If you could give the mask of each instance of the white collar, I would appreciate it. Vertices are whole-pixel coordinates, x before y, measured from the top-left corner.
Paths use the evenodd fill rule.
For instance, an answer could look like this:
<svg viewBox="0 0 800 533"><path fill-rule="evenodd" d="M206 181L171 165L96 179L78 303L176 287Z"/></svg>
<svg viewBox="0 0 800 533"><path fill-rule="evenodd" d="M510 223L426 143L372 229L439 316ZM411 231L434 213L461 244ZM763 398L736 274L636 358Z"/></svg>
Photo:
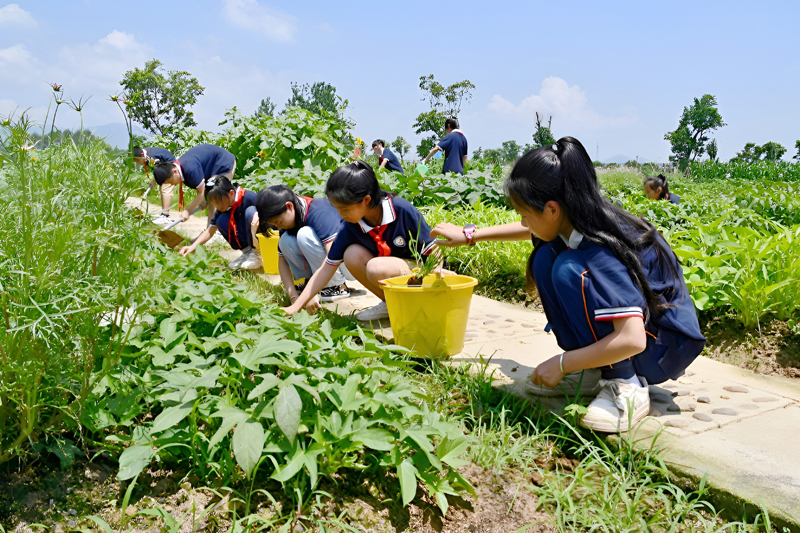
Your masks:
<svg viewBox="0 0 800 533"><path fill-rule="evenodd" d="M396 216L392 201L390 196L386 196L381 202L382 212L382 218L380 226L384 226L396 220ZM370 226L362 219L358 223L364 233L368 233L374 228Z"/></svg>
<svg viewBox="0 0 800 533"><path fill-rule="evenodd" d="M463 135L463 132L459 129L458 128L456 129L451 130L451 133L459 133Z"/></svg>
<svg viewBox="0 0 800 533"><path fill-rule="evenodd" d="M307 216L308 210L308 202L303 197L298 195L298 198L300 202L301 208L301 213L303 221L305 221Z"/></svg>
<svg viewBox="0 0 800 533"><path fill-rule="evenodd" d="M583 239L584 235L580 233L576 230L574 228L568 240L563 235L559 234L559 236L565 243L569 249L577 249L581 243Z"/></svg>

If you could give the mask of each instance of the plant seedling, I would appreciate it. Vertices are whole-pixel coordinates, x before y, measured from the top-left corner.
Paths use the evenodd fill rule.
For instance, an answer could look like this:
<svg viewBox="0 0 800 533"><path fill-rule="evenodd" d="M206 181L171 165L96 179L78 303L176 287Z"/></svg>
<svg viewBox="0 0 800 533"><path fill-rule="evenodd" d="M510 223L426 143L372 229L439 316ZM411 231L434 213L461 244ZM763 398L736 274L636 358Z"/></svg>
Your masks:
<svg viewBox="0 0 800 533"><path fill-rule="evenodd" d="M423 281L424 277L430 275L442 263L444 258L441 251L438 246L427 256L423 256L418 247L418 237L420 228L419 226L417 235L409 236L409 245L413 255L419 266L407 281L407 286L421 286ZM439 277L431 286L433 288L443 288L448 285Z"/></svg>

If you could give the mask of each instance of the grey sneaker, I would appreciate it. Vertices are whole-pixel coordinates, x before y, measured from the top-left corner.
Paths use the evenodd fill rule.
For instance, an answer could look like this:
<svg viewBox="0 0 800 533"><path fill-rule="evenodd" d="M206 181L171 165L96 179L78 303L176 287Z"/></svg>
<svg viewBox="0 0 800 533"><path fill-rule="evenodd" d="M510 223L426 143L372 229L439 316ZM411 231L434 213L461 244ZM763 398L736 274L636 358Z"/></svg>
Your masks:
<svg viewBox="0 0 800 533"><path fill-rule="evenodd" d="M242 263L247 259L247 253L253 248L242 249L242 254L230 262L229 261L228 267L231 269L237 269L241 268Z"/></svg>
<svg viewBox="0 0 800 533"><path fill-rule="evenodd" d="M389 318L388 308L385 302L380 302L380 303L370 308L360 312L356 315L356 319L360 321L367 321L378 320L382 319Z"/></svg>
<svg viewBox="0 0 800 533"><path fill-rule="evenodd" d="M344 283L340 286L325 287L320 293L320 302L331 302L339 300L346 298L349 298L350 294L349 288Z"/></svg>
<svg viewBox="0 0 800 533"><path fill-rule="evenodd" d="M253 248L251 248L243 255L246 258L239 264L239 268L244 269L251 270L255 270L262 267L263 262L261 256L259 252Z"/></svg>
<svg viewBox="0 0 800 533"><path fill-rule="evenodd" d="M573 398L577 396L580 389L580 396L589 397L596 396L600 390L600 383L601 373L599 369L587 369L587 370L575 372L568 374L553 388L547 387L543 385L534 385L528 380L526 391L530 395L542 397L562 397Z"/></svg>

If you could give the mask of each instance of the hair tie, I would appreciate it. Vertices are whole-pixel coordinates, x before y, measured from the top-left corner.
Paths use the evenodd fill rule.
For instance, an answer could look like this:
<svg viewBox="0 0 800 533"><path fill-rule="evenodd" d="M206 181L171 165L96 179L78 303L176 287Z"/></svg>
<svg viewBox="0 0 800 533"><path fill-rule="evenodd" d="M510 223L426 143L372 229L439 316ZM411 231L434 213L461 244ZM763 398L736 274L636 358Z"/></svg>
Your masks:
<svg viewBox="0 0 800 533"><path fill-rule="evenodd" d="M558 150L558 146L557 144L553 144L551 148L554 150L552 151L556 151Z"/></svg>
<svg viewBox="0 0 800 533"><path fill-rule="evenodd" d="M207 180L206 181L205 187L208 188L212 188L215 186L216 182L216 181L215 177L212 177Z"/></svg>

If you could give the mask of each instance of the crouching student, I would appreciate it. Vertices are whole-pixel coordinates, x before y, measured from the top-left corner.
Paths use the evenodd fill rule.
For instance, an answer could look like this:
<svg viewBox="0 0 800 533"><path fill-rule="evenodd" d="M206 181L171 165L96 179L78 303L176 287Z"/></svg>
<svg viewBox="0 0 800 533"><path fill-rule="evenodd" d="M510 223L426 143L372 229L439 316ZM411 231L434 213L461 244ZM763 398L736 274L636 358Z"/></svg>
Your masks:
<svg viewBox="0 0 800 533"><path fill-rule="evenodd" d="M531 375L531 394L545 396L595 396L581 422L584 427L605 432L623 432L643 419L649 412L649 385L678 378L702 350L705 342L678 260L667 243L651 224L617 207L602 195L590 156L576 139L564 137L555 144L529 151L515 165L505 184L506 195L523 222L488 228L459 228L451 224L439 224L432 233L446 238L450 246L486 241L523 240L533 237L535 248L528 263L527 278L537 289L550 326L563 352L540 364Z"/></svg>
<svg viewBox="0 0 800 533"><path fill-rule="evenodd" d="M377 305L363 311L356 316L357 320L370 321L389 317L380 280L409 274L416 264L412 247L416 242L416 252L422 256L428 256L435 248L436 240L430 236L430 229L420 212L404 199L392 196L381 188L372 168L365 161L357 161L338 169L331 175L326 184L325 193L330 203L338 212L344 222L332 244L324 264L312 276L302 293L290 307L283 309L290 315L304 308L321 289L326 286L343 263L355 278L382 301Z"/></svg>
<svg viewBox="0 0 800 533"><path fill-rule="evenodd" d="M135 147L133 150L133 162L144 167L145 174L149 177L149 169L160 163L174 162L176 159L172 153L166 149L158 147ZM160 225L169 225L172 221L169 215L169 209L171 205L174 189L174 185L165 183L160 185L160 191L162 210L162 214L152 220L154 223ZM157 186L155 180L151 180L150 188Z"/></svg>
<svg viewBox="0 0 800 533"><path fill-rule="evenodd" d="M202 203L205 196L204 189L205 181L213 176L224 176L231 180L234 176L236 164L235 156L223 148L209 144L201 144L190 149L180 157L177 161L158 164L153 171L154 179L159 186L165 183L179 187L179 215L184 222L189 219L190 213ZM197 197L184 209L183 200L183 183L197 191ZM212 205L208 211L209 224L214 215L214 209Z"/></svg>
<svg viewBox="0 0 800 533"><path fill-rule="evenodd" d="M297 196L287 185L275 185L262 190L257 194L256 205L260 221L280 230L280 240L278 245L279 257L278 261L281 280L292 303L296 300L302 290L294 285L294 280L304 278L308 280L325 264L325 258L342 226L342 220L337 211L326 198L314 198ZM341 266L335 272L319 293L319 301L330 302L350 297L350 292L345 281L345 275ZM317 305L317 297L309 302L312 311Z"/></svg>
<svg viewBox="0 0 800 533"><path fill-rule="evenodd" d="M204 186L205 199L214 209L215 213L208 228L201 233L193 244L183 247L180 251L180 255L186 255L195 251L197 246L204 244L210 240L218 231L234 250L241 250L242 254L228 264L231 269L259 269L262 265L262 258L256 246L257 241L256 237L259 221L255 204L258 195L251 191L247 191L236 184L232 184L227 176L214 176L205 181Z"/></svg>
<svg viewBox="0 0 800 533"><path fill-rule="evenodd" d="M378 139L372 142L372 148L375 154L379 156L379 168L382 169L386 168L386 169L404 174L404 171L400 161L394 153L390 149L386 148L383 140Z"/></svg>
<svg viewBox="0 0 800 533"><path fill-rule="evenodd" d="M679 204L681 198L676 194L670 193L667 179L664 175L660 174L659 175L646 177L643 184L644 191L647 197L655 200L664 199L674 204Z"/></svg>

